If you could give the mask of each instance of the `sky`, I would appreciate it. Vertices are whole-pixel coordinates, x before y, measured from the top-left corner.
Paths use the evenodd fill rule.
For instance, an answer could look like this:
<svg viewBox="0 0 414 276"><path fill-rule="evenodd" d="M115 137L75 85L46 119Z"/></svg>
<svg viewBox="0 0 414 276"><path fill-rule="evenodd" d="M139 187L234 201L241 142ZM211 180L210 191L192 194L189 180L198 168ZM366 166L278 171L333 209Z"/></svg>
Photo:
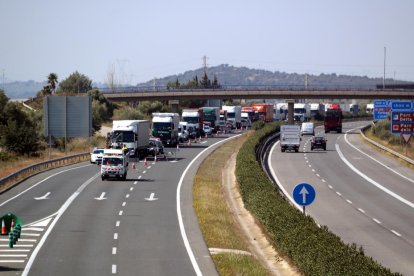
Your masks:
<svg viewBox="0 0 414 276"><path fill-rule="evenodd" d="M110 75L115 76L121 84L135 84L203 67L203 57L207 56L207 65L211 67L222 64L274 71L315 75L332 73L383 78L385 67L385 77L414 82L414 0L349 0L345 1L299 0L257 0L253 1L235 0L212 0L208 1L188 0L156 0L152 1L132 0L86 0L57 1L47 0L26 1L18 0L1 0L0 5L0 81L45 81L50 73L56 73L61 81L76 71L87 76L94 82L106 83Z"/></svg>

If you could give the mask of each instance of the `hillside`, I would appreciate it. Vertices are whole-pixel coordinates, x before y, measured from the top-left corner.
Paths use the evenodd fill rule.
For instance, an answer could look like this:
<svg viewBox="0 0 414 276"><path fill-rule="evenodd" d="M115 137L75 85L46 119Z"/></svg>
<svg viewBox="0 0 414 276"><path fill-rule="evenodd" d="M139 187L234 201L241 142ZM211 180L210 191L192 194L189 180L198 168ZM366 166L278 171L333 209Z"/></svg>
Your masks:
<svg viewBox="0 0 414 276"><path fill-rule="evenodd" d="M207 68L208 75L211 80L216 75L220 84L225 85L305 85L305 74L287 73L277 71L273 72L265 70L256 69L252 69L245 67L236 67L225 64ZM308 75L308 85L314 87L339 86L374 88L378 84L382 83L382 78L369 78L365 76L358 76L338 75L332 74ZM39 90L41 90L45 83L31 81L17 81L4 84L5 92L8 97L12 99L18 99L34 97ZM204 73L203 67L195 70L191 70L175 75L168 76L156 80L158 85L165 85L169 82L174 82L178 79L180 83L185 83L193 79L197 76L200 81ZM137 84L137 86L153 86L153 79L147 82ZM105 87L105 84L93 83L93 86L98 88ZM394 83L392 79L387 79L385 83ZM402 81L396 81L395 83L406 83Z"/></svg>

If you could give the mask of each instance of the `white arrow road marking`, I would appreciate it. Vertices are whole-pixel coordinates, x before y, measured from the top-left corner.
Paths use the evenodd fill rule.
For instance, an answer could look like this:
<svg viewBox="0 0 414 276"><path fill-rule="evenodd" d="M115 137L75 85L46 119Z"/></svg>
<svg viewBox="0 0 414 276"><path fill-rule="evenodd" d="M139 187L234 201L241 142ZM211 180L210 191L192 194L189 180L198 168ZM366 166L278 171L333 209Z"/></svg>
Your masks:
<svg viewBox="0 0 414 276"><path fill-rule="evenodd" d="M45 196L40 197L36 197L33 199L38 200L42 200L49 199L48 196L52 193L49 192L44 195Z"/></svg>
<svg viewBox="0 0 414 276"><path fill-rule="evenodd" d="M104 197L106 193L105 192L101 192L103 193L99 196L101 197L97 197L93 198L100 201L101 200L108 199Z"/></svg>
<svg viewBox="0 0 414 276"><path fill-rule="evenodd" d="M154 198L154 195L156 194L152 193L151 193L149 198L145 198L145 200L150 201L158 200L158 198Z"/></svg>
<svg viewBox="0 0 414 276"><path fill-rule="evenodd" d="M306 195L310 194L309 193L306 188L304 185L299 193L300 194L302 195L302 200L303 204L306 204Z"/></svg>

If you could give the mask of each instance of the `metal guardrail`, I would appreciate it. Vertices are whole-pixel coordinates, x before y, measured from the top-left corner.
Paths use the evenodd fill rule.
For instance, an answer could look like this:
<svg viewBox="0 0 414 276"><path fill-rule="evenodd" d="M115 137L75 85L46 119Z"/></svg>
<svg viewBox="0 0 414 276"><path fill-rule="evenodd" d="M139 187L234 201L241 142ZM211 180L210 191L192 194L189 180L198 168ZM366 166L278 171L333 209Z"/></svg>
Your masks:
<svg viewBox="0 0 414 276"><path fill-rule="evenodd" d="M370 124L360 129L360 132L363 138L367 141L381 149L390 153L407 162L411 164L412 165L414 165L414 160L407 157L384 146L365 136L365 131L371 128L372 124Z"/></svg>
<svg viewBox="0 0 414 276"><path fill-rule="evenodd" d="M88 152L64 157L35 164L26 167L12 174L0 179L0 193L1 193L9 189L23 180L38 173L48 170L66 165L84 161L89 159L90 153Z"/></svg>

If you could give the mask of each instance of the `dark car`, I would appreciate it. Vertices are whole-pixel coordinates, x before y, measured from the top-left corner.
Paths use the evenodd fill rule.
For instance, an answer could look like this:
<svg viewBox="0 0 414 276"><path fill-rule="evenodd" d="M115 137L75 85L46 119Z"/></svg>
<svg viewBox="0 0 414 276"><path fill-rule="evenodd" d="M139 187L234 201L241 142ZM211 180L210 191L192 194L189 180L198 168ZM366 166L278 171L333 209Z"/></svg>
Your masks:
<svg viewBox="0 0 414 276"><path fill-rule="evenodd" d="M311 143L311 150L317 149L321 149L326 150L326 145L327 139L325 137L321 136L316 136L312 138Z"/></svg>
<svg viewBox="0 0 414 276"><path fill-rule="evenodd" d="M162 142L157 138L150 138L149 143L148 154L153 156L160 155L165 155L164 150L164 148Z"/></svg>

